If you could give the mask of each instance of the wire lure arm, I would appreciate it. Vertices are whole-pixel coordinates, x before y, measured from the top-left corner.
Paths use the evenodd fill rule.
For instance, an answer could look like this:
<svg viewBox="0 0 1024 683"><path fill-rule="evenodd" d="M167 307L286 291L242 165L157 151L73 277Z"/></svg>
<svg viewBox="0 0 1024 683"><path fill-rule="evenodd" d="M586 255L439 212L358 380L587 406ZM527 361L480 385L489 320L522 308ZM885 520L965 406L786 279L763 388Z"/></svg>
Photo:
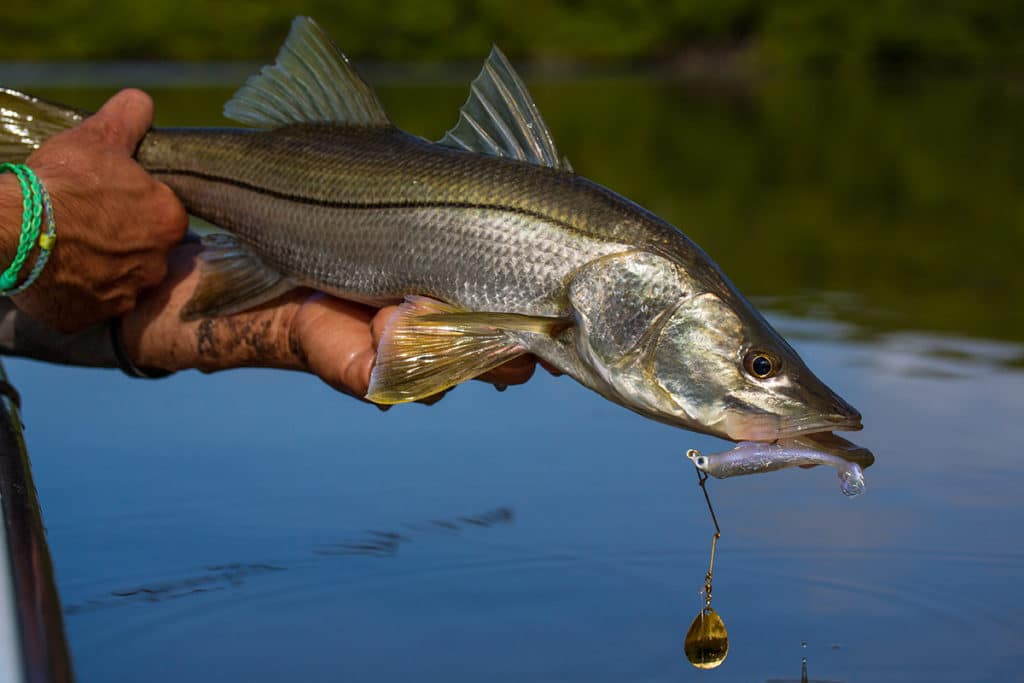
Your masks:
<svg viewBox="0 0 1024 683"><path fill-rule="evenodd" d="M704 584L704 606L692 622L684 641L684 652L690 664L700 669L711 669L721 665L728 653L728 636L724 623L721 618L711 606L712 596L712 580L717 543L722 534L706 486L708 474L697 468L698 483L704 496L715 530L712 541L709 565ZM699 451L692 449L686 453L692 462L700 455Z"/></svg>
<svg viewBox="0 0 1024 683"><path fill-rule="evenodd" d="M695 468L697 475L699 485L706 501L715 530L712 541L710 556L709 567L705 579L705 610L710 609L712 594L712 583L715 555L717 546L717 542L721 536L720 527L707 490L706 485L709 476L707 473ZM691 459L694 454L699 455L699 451L692 449L687 454Z"/></svg>

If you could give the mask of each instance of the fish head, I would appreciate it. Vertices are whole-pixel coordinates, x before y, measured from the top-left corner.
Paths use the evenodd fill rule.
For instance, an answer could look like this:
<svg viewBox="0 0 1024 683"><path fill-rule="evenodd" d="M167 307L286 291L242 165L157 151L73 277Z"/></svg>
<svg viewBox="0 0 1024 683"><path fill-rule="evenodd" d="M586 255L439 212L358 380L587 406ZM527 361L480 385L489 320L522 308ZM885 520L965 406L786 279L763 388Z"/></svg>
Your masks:
<svg viewBox="0 0 1024 683"><path fill-rule="evenodd" d="M723 294L706 291L680 304L663 327L644 361L653 379L671 399L691 428L735 441L773 441L806 433L861 429L861 414L822 382L806 365L797 353L743 297L734 291Z"/></svg>
<svg viewBox="0 0 1024 683"><path fill-rule="evenodd" d="M793 349L711 263L712 275L650 253L631 253L604 260L589 286L584 282L572 292L580 321L579 351L607 388L603 393L626 406L660 421L736 441L772 441L808 433L860 429L860 414L815 376Z"/></svg>

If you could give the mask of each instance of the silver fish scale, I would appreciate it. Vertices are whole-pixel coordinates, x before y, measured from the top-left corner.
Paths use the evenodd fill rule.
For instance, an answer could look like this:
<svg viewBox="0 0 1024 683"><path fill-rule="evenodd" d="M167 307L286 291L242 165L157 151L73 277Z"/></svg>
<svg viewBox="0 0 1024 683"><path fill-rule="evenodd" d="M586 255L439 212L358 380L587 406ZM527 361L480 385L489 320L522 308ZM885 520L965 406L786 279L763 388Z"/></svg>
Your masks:
<svg viewBox="0 0 1024 683"><path fill-rule="evenodd" d="M352 209L315 206L303 206L302 229L274 229L295 223L295 205L287 200L261 197L254 191L185 176L175 178L174 189L195 204L216 208L203 217L237 234L259 254L268 265L301 283L349 299L375 303L392 302L412 293L435 297L469 310L513 312L532 315L561 316L569 313L565 292L568 276L582 265L603 255L623 251L629 246L580 237L538 219L502 209L478 208L420 208Z"/></svg>
<svg viewBox="0 0 1024 683"><path fill-rule="evenodd" d="M351 299L375 303L398 300L409 294L428 295L471 310L511 312L535 315L565 315L569 312L565 289L573 271L599 256L637 248L637 242L686 255L693 244L675 230L622 198L578 176L516 162L442 148L397 131L361 131L323 126L299 126L272 132L188 130L150 133L139 152L140 162L179 194L189 211L236 234L275 269L299 283Z"/></svg>

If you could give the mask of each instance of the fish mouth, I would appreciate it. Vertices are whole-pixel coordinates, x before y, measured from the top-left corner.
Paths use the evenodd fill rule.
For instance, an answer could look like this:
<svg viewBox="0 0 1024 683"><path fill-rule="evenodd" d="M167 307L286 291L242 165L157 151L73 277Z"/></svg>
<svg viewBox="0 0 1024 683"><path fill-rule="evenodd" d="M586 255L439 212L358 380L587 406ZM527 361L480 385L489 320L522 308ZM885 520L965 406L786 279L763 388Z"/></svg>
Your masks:
<svg viewBox="0 0 1024 683"><path fill-rule="evenodd" d="M826 432L841 431L858 431L863 429L862 416L860 412L833 392L828 392L830 396L828 401L821 413L792 418L783 417L780 423L778 439Z"/></svg>
<svg viewBox="0 0 1024 683"><path fill-rule="evenodd" d="M821 433L830 433L834 431L859 431L863 429L861 414L851 408L851 413L838 413L822 416L809 416L805 418L783 419L777 438L782 439Z"/></svg>
<svg viewBox="0 0 1024 683"><path fill-rule="evenodd" d="M863 429L860 412L838 399L833 412L824 415L812 414L799 417L782 417L768 413L745 413L738 410L729 412L722 424L726 437L734 441L748 441L771 442L836 431L858 431Z"/></svg>
<svg viewBox="0 0 1024 683"><path fill-rule="evenodd" d="M873 453L868 449L852 442L829 431L807 433L793 437L780 439L776 442L782 445L802 446L812 448L818 451L839 457L850 462L854 462L864 468L871 466L875 460Z"/></svg>

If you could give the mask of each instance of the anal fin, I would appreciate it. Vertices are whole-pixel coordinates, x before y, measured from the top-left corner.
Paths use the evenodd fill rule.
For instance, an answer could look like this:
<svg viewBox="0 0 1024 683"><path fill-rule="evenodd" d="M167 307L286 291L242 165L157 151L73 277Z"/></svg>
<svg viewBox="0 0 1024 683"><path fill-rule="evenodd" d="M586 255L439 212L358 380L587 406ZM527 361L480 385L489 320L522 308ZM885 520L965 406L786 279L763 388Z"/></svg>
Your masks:
<svg viewBox="0 0 1024 683"><path fill-rule="evenodd" d="M408 297L387 325L378 346L376 363L372 372L367 399L378 404L393 404L414 401L430 396L485 373L527 352L513 331L555 335L572 324L568 320L506 313L468 312L432 299L421 297Z"/></svg>
<svg viewBox="0 0 1024 683"><path fill-rule="evenodd" d="M265 264L260 258L234 236L223 233L205 235L202 240L204 248L200 255L200 282L181 314L183 320L230 315L254 307L271 300L295 287L293 282Z"/></svg>

